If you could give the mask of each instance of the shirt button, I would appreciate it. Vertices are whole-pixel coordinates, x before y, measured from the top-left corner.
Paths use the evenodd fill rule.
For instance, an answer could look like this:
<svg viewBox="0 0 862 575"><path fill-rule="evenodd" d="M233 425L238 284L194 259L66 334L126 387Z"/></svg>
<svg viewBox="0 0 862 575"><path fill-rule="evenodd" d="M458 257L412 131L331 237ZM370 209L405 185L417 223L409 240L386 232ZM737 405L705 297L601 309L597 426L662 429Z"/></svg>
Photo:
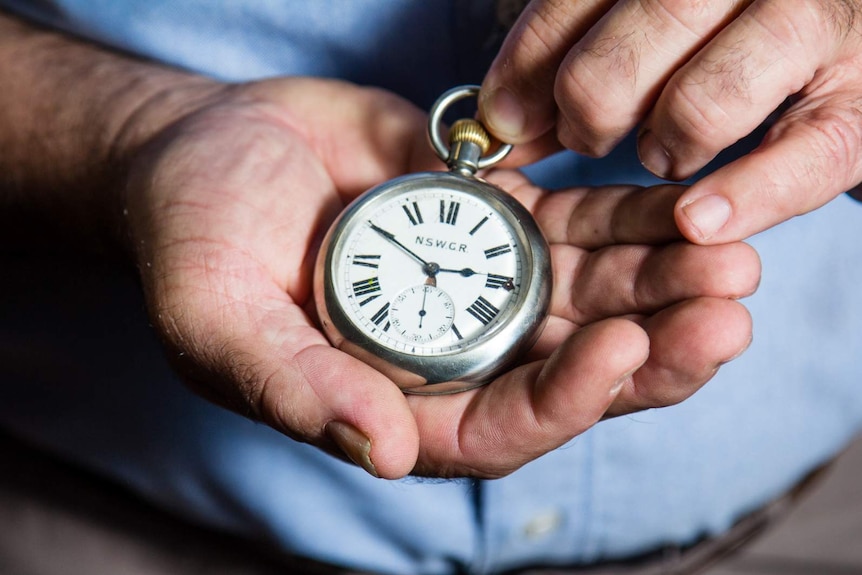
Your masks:
<svg viewBox="0 0 862 575"><path fill-rule="evenodd" d="M556 531L562 526L564 518L562 513L556 510L548 510L535 516L523 526L522 530L523 534L527 539L534 540L545 537Z"/></svg>

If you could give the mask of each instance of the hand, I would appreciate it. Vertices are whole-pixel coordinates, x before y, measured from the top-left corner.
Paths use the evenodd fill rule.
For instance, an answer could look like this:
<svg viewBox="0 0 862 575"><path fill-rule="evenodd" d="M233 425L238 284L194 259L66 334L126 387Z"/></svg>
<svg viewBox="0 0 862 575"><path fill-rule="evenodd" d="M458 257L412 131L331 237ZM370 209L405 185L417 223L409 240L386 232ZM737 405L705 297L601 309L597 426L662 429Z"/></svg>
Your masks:
<svg viewBox="0 0 862 575"><path fill-rule="evenodd" d="M378 477L395 478L411 472L439 476L499 477L569 440L604 417L675 403L690 395L750 342L751 326L746 310L732 299L752 292L760 272L756 254L744 244L705 246L678 243L671 208L682 188L664 187L649 194L623 187L592 196L580 189L547 195L516 173L503 170L489 174L533 210L550 239L556 273L551 318L530 358L486 387L460 394L434 397L406 396L382 374L331 346L318 329L311 296L311 268L321 236L343 206L367 187L399 174L440 165L424 141L425 115L393 95L336 82L305 79L286 79L230 88L160 132L150 141L129 174L126 201L129 236L134 247L153 322L179 371L194 389L214 401L267 424L289 436L347 456Z"/></svg>
<svg viewBox="0 0 862 575"><path fill-rule="evenodd" d="M742 239L796 215L811 211L862 181L862 118L857 111L862 92L862 40L858 24L862 11L860 0L759 0L712 2L673 2L662 0L597 0L582 2L533 1L516 23L483 85L481 111L492 132L506 142L535 142L538 150L556 135L564 146L589 155L603 155L640 122L638 149L643 165L660 176L672 179L688 178L726 147L747 135L792 96L792 104L780 114L759 149L705 177L680 197L675 216L684 236L697 243L717 243Z"/></svg>

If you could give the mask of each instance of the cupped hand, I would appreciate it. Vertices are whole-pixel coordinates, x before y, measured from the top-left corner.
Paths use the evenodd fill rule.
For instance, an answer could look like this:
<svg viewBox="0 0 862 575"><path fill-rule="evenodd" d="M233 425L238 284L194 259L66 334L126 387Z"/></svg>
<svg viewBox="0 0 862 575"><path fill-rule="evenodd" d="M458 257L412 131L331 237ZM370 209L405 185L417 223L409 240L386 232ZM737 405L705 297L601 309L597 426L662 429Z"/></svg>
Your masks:
<svg viewBox="0 0 862 575"><path fill-rule="evenodd" d="M751 321L746 309L735 300L755 291L760 271L758 255L744 243L702 247L682 240L672 218L672 207L685 188L670 185L647 189L630 186L569 189L550 193L535 186L517 171L499 170L488 178L511 193L532 211L551 244L554 279L550 320L526 362L479 390L448 396L409 397L422 436L418 473L498 477L559 446L605 418L678 403L694 393L716 373L720 366L741 354L751 341Z"/></svg>
<svg viewBox="0 0 862 575"><path fill-rule="evenodd" d="M311 294L311 270L321 236L339 211L364 189L401 173L440 167L424 140L425 114L391 94L332 81L285 79L229 88L153 137L132 165L126 193L127 227L154 324L180 374L201 395L300 440L348 457L374 475L393 479L411 473L436 476L500 477L572 438L605 417L678 402L697 390L724 363L741 352L751 339L751 326L746 310L733 299L753 292L759 276L758 256L746 245L697 246L681 242L671 214L682 188L666 186L647 193L633 188L611 188L593 193L580 189L548 194L511 170L488 174L532 209L551 242L555 279L551 318L532 353L522 364L481 389L449 396L407 397L382 374L331 346L317 327Z"/></svg>
<svg viewBox="0 0 862 575"><path fill-rule="evenodd" d="M762 144L755 151L708 175L681 196L676 207L677 224L688 239L702 244L740 240L794 216L811 211L862 182L862 117L858 112L862 91L862 36L859 32L862 3L858 0L738 0L718 2L659 0L595 0L580 2L534 0L512 30L482 87L482 114L490 128L502 140L520 143L533 142L537 151L556 138L568 148L591 155L604 155L640 123L638 149L643 164L657 175L671 179L686 179L708 163L718 153L751 132L772 114L780 110Z"/></svg>

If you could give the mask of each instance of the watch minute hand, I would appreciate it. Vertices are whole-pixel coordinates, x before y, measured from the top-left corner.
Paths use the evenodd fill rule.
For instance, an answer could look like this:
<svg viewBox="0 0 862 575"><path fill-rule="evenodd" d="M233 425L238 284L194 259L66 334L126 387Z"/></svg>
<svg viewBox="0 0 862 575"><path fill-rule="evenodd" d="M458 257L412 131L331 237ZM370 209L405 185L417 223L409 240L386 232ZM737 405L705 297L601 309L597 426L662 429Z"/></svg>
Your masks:
<svg viewBox="0 0 862 575"><path fill-rule="evenodd" d="M373 230L414 258L424 266L426 267L429 265L426 261L404 245L395 238L394 234L383 229L369 221L369 224L372 230Z"/></svg>

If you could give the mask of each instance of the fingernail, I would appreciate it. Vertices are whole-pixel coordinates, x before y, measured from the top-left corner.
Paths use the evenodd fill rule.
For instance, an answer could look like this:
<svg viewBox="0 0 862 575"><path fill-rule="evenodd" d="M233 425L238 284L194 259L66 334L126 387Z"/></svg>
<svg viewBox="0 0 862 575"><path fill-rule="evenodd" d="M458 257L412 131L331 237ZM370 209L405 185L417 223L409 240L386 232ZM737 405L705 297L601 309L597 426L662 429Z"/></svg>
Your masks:
<svg viewBox="0 0 862 575"><path fill-rule="evenodd" d="M488 128L499 138L504 141L515 141L520 137L524 130L526 123L526 114L520 102L511 91L504 87L499 87L490 92L483 100L482 106L483 120Z"/></svg>
<svg viewBox="0 0 862 575"><path fill-rule="evenodd" d="M700 239L705 240L709 239L722 229L730 218L732 210L729 202L722 196L711 194L682 205L681 210L696 232Z"/></svg>
<svg viewBox="0 0 862 575"><path fill-rule="evenodd" d="M645 130L638 136L638 153L640 161L645 168L657 176L666 179L670 177L673 167L673 162L671 157L667 150L660 144L654 133L650 130Z"/></svg>
<svg viewBox="0 0 862 575"><path fill-rule="evenodd" d="M368 438L352 425L346 423L335 421L331 421L325 426L325 431L329 438L337 444L342 451L352 462L361 467L372 476L379 477L373 464L370 457L371 443Z"/></svg>

